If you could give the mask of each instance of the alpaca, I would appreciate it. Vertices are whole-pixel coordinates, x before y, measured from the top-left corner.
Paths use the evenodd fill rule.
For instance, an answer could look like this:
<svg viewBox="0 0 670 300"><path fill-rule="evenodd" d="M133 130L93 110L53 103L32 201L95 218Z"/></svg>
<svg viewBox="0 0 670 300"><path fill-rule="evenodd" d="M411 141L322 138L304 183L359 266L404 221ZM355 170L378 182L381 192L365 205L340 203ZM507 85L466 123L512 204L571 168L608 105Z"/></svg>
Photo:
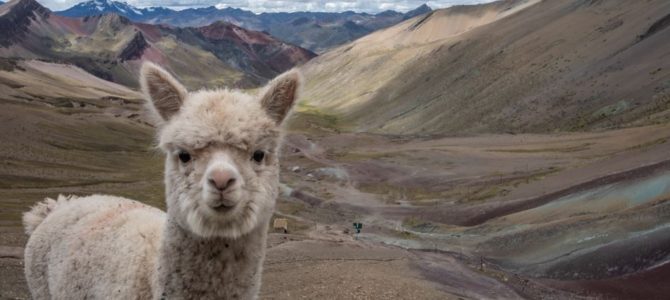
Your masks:
<svg viewBox="0 0 670 300"><path fill-rule="evenodd" d="M162 68L147 62L142 66L140 78L142 89L148 99L148 106L158 120L158 147L165 152L165 184L167 213L139 202L114 196L96 195L78 198L61 196L40 202L24 215L24 225L29 238L25 251L25 272L33 299L256 299L260 288L262 264L265 254L267 232L278 194L279 146L282 139L281 125L292 107L298 91L301 76L295 71L290 71L271 82L258 97L227 90L204 90L190 93L174 78Z"/></svg>

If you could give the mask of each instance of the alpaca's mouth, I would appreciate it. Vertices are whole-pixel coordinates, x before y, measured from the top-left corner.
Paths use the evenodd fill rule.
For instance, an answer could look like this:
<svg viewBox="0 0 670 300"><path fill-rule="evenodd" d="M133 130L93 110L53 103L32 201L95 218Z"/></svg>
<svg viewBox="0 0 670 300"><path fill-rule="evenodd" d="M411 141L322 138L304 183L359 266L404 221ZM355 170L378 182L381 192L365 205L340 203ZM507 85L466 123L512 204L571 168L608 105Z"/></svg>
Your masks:
<svg viewBox="0 0 670 300"><path fill-rule="evenodd" d="M216 201L214 203L210 203L208 206L213 210L221 213L228 212L234 209L237 205L237 201L232 200L226 198L222 196L218 196L221 197Z"/></svg>
<svg viewBox="0 0 670 300"><path fill-rule="evenodd" d="M236 205L227 205L223 203L219 203L221 204L209 206L209 207L218 212L227 212L232 210L235 206Z"/></svg>

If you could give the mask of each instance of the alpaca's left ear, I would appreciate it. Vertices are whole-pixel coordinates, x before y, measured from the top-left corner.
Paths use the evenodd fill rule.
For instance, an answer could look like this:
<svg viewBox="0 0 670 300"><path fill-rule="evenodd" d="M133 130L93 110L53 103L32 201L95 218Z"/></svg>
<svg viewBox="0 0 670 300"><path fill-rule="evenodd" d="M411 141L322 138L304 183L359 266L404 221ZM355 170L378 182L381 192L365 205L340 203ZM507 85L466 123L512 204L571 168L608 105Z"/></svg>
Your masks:
<svg viewBox="0 0 670 300"><path fill-rule="evenodd" d="M188 92L175 78L162 68L150 62L145 62L142 66L140 73L140 84L143 92L150 100L153 107L163 120L166 121L179 111Z"/></svg>
<svg viewBox="0 0 670 300"><path fill-rule="evenodd" d="M302 79L300 73L296 70L291 70L269 83L264 95L261 97L261 104L267 114L279 124L283 121L293 105L297 97Z"/></svg>

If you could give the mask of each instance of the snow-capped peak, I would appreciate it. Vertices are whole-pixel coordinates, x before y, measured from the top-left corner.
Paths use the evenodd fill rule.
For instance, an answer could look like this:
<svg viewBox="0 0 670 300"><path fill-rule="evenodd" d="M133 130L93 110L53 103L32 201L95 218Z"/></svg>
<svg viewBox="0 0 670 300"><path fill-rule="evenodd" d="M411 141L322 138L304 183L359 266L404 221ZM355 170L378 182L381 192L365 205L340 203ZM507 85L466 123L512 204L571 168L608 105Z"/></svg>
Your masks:
<svg viewBox="0 0 670 300"><path fill-rule="evenodd" d="M130 17L143 15L146 10L137 8L125 2L109 0L92 0L87 2L82 2L67 10L60 12L63 15L73 17L80 17L93 14L108 13L116 13L123 16Z"/></svg>

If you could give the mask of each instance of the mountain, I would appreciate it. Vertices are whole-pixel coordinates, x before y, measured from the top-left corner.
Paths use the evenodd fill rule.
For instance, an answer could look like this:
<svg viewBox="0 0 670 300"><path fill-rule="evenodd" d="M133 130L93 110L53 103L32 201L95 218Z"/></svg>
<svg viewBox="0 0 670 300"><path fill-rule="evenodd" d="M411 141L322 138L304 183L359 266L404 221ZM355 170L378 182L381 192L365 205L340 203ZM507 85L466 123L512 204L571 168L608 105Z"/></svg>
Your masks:
<svg viewBox="0 0 670 300"><path fill-rule="evenodd" d="M660 0L640 1L612 0L608 1L560 0L551 1L509 0L473 6L458 6L440 10L408 20L395 26L374 33L325 53L302 67L307 83L301 100L303 113L318 113L322 119L326 114L340 130L401 134L451 134L506 132L543 132L587 130L667 122L670 118L670 62L665 55L670 52L670 2Z"/></svg>
<svg viewBox="0 0 670 300"><path fill-rule="evenodd" d="M179 27L195 27L208 25L217 21L225 21L239 25L243 25L241 20L253 20L257 19L257 15L249 11L231 8L218 9L213 6L200 8L191 8L178 11L162 8L147 8L144 16L135 20L153 24L166 24ZM254 22L253 26L242 26L246 28L259 30ZM246 21L244 25L251 25L250 21Z"/></svg>
<svg viewBox="0 0 670 300"><path fill-rule="evenodd" d="M77 18L65 17L52 13L34 0L14 0L0 7L0 29L4 33L0 37L0 56L45 60L76 65L101 78L130 86L137 85L136 74L142 60L150 60L165 66L178 74L187 85L194 87L225 85L243 87L255 87L283 72L314 57L312 52L283 42L265 33L247 30L225 22L219 22L206 27L181 29L168 26L135 23L126 18L113 13ZM126 9L119 6L115 8Z"/></svg>
<svg viewBox="0 0 670 300"><path fill-rule="evenodd" d="M179 40L189 44L196 45L200 48L212 53L222 61L226 61L237 69L248 70L259 78L272 78L296 65L307 61L317 55L308 50L285 43L264 32L248 30L230 23L222 21L218 21L207 26L183 28L170 28L168 32L175 35Z"/></svg>
<svg viewBox="0 0 670 300"><path fill-rule="evenodd" d="M348 11L340 13L317 13L307 12L264 14L259 15L260 25L244 20L240 20L241 26L260 29L289 42L320 53L332 48L357 39L378 30L401 22L404 18L404 14L390 11L373 15Z"/></svg>
<svg viewBox="0 0 670 300"><path fill-rule="evenodd" d="M408 19L421 15L431 12L433 10L427 4L423 4L415 9L407 12L403 16L404 19Z"/></svg>
<svg viewBox="0 0 670 300"><path fill-rule="evenodd" d="M166 24L179 27L198 27L208 25L217 21L225 21L249 29L267 32L280 39L317 52L322 52L333 47L356 39L379 29L388 27L415 16L430 12L431 8L425 4L405 14L393 11L387 11L377 14L357 13L350 11L338 13L310 12L278 13L270 13L254 14L253 12L230 7L219 9L213 6L201 8L192 8L179 11L157 7L139 9L125 3L108 0L95 0L78 4L71 8L57 13L62 16L75 17L93 16L101 13L110 12L118 14L136 22L155 24Z"/></svg>
<svg viewBox="0 0 670 300"><path fill-rule="evenodd" d="M57 14L68 17L80 17L91 16L101 14L107 14L111 13L126 17L127 18L133 20L140 18L148 10L140 10L124 2L113 1L109 0L94 0L87 2L83 2L76 5L65 11L60 12Z"/></svg>

